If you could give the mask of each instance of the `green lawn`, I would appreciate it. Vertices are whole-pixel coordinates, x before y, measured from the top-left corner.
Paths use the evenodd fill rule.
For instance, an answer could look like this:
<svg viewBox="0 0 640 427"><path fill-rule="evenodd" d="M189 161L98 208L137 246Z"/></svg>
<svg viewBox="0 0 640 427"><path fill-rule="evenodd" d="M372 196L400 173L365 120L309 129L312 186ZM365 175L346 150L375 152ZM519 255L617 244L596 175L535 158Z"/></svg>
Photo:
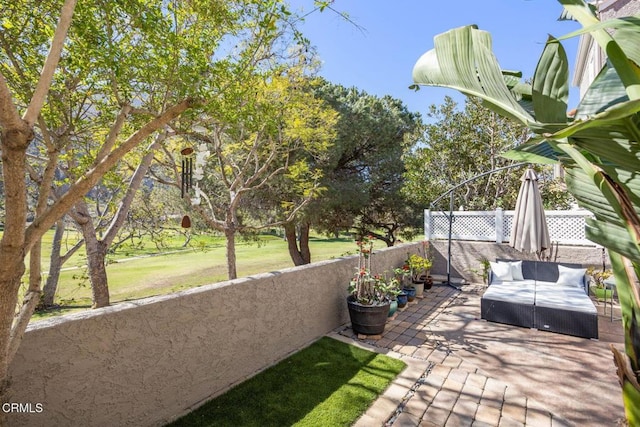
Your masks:
<svg viewBox="0 0 640 427"><path fill-rule="evenodd" d="M185 289L226 280L227 272L224 239L216 236L195 236L192 242L192 247L187 249L181 248L181 240L176 239L173 245L160 252L152 245L147 244L145 248L123 248L109 257L107 269L110 293L112 303L170 293ZM262 235L259 243L237 242L237 268L239 277L291 267L293 265L288 253L286 242L280 237L269 235ZM55 302L62 307L43 313L35 313L33 321L59 314L88 309L91 304L91 290L86 274L84 250L80 250L69 262L64 265ZM332 239L320 237L313 237L310 242L312 261L320 261L354 253L355 247L353 240L349 238ZM47 233L43 242L43 273L48 272L49 252L52 233ZM71 246L77 237L74 233L67 238L67 246ZM378 242L378 247L383 247L382 243Z"/></svg>
<svg viewBox="0 0 640 427"><path fill-rule="evenodd" d="M203 405L191 413L171 424L171 426L227 426L231 427L246 426L348 426L353 424L375 399L406 366L404 362L329 338L323 337L315 343Z"/></svg>

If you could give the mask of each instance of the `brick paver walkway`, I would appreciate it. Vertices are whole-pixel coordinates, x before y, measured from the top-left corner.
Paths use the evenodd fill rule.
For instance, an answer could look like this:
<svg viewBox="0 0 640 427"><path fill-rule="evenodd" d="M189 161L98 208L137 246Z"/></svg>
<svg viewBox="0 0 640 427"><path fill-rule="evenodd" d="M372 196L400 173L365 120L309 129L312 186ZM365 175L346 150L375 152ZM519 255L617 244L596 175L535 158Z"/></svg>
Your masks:
<svg viewBox="0 0 640 427"><path fill-rule="evenodd" d="M587 357L599 352L594 362L598 367L608 356L605 343L483 321L479 319L479 299L485 287L477 285L464 285L460 291L446 285L436 285L425 293L425 298L417 300L388 323L383 335L377 339L356 336L347 324L332 333L334 338L361 345L401 359L407 363L408 367L355 425L359 427L382 426L448 426L527 426L616 425L623 415L621 399L616 394L615 370L593 380L599 390L578 376L569 378L577 384L564 384L556 390L552 388L567 374L561 371L578 369L570 365L566 367L561 363L575 363L578 367L586 364L572 356L577 352L583 354L585 345L591 349ZM570 393L581 393L580 386L596 394L595 401L614 405L589 414L591 399L575 396L573 401L557 402L562 399L563 387L568 387ZM516 366L521 359L527 365L527 355L535 356L535 360L549 359L547 364L531 365L531 375L517 374L524 366ZM547 394L537 395L553 404L551 409L530 396L540 387L548 388ZM487 363L487 357L497 357L505 366L492 366ZM610 322L608 317L600 316L599 322ZM545 341L544 348L538 350L541 339ZM611 396L603 400L599 393ZM557 344L560 348L553 350L552 346ZM565 412L574 419L566 418ZM552 358L558 356L560 363Z"/></svg>

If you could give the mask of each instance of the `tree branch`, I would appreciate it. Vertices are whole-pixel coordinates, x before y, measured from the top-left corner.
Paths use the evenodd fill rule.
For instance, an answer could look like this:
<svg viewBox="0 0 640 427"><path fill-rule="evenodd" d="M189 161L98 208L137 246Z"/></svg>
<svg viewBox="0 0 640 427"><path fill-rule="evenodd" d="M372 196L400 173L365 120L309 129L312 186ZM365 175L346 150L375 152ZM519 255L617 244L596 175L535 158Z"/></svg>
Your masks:
<svg viewBox="0 0 640 427"><path fill-rule="evenodd" d="M20 117L15 106L11 92L8 87L4 77L0 72L0 127L6 129L26 127Z"/></svg>
<svg viewBox="0 0 640 427"><path fill-rule="evenodd" d="M73 184L42 216L35 219L27 228L25 234L25 247L27 251L37 238L54 224L56 220L64 214L97 183L99 179L130 151L155 131L159 129L194 105L195 101L191 99L187 99L170 108L158 117L152 120L143 126L109 154Z"/></svg>
<svg viewBox="0 0 640 427"><path fill-rule="evenodd" d="M28 107L23 118L30 127L34 125L43 105L51 85L52 80L59 61L66 37L71 24L74 10L77 0L65 0L60 16L60 19L56 28L49 53L42 70L41 75Z"/></svg>

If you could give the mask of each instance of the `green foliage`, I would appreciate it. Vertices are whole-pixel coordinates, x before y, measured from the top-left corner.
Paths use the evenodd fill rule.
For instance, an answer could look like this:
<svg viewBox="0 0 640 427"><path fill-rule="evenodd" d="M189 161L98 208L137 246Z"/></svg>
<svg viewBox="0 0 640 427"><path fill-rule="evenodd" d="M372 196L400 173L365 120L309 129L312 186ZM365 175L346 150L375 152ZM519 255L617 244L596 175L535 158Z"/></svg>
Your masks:
<svg viewBox="0 0 640 427"><path fill-rule="evenodd" d="M516 124L509 120L484 107L478 98L468 98L462 111L453 99L447 96L441 106L431 105L428 114L432 123L425 125L424 143L407 152L404 157L407 170L405 174L406 184L403 190L407 197L423 206L429 206L431 202L452 187L479 174L515 163L500 156L505 151L523 143L529 135L526 127ZM467 210L491 210L496 208L513 209L521 182L522 170L513 169L486 176L470 182L455 193L454 208L462 206Z"/></svg>
<svg viewBox="0 0 640 427"><path fill-rule="evenodd" d="M604 284L605 280L609 279L614 273L610 270L603 270L599 271L594 267L589 267L585 273L592 278L595 285L599 288L604 288Z"/></svg>
<svg viewBox="0 0 640 427"><path fill-rule="evenodd" d="M371 403L406 366L405 362L324 337L311 345L205 404L191 413L169 425L172 426L290 426L327 426L352 425Z"/></svg>
<svg viewBox="0 0 640 427"><path fill-rule="evenodd" d="M354 228L361 234L374 234L388 244L393 244L402 230L420 226L416 222L420 209L405 198L401 191L404 184L404 164L402 160L403 151L412 146L419 140L422 125L418 114L409 112L402 102L389 96L377 97L356 89L333 84L325 81L317 87L316 93L340 114L335 141L323 166L324 170L322 184L328 190L308 210L314 226L329 234ZM322 216L313 215L312 212L322 212Z"/></svg>
<svg viewBox="0 0 640 427"><path fill-rule="evenodd" d="M540 188L541 195L543 202L544 209L551 210L567 210L571 208L573 203L575 203L575 199L567 189L567 185L559 178L550 180L546 180L541 183Z"/></svg>
<svg viewBox="0 0 640 427"><path fill-rule="evenodd" d="M230 215L228 209L237 209L238 213L252 215L254 211L250 209L252 193L260 195L252 200L267 204L289 211L305 199L314 197L319 189L317 183L321 172L315 167L312 160L323 157L332 142L335 112L327 108L322 101L314 97L309 88L311 82L293 72L283 76L272 76L268 81L257 75L252 76L254 83L243 81L243 87L253 87L251 94L229 92L210 113L212 117L203 124L207 130L207 134L201 134L196 137L206 143L213 155L208 160L205 177L199 184L209 199L213 210L210 215L220 218Z"/></svg>
<svg viewBox="0 0 640 427"><path fill-rule="evenodd" d="M433 264L432 260L421 256L417 254L410 254L407 260L407 263L410 267L413 278L417 278L423 274L428 274Z"/></svg>
<svg viewBox="0 0 640 427"><path fill-rule="evenodd" d="M607 54L608 62L592 83L577 108L574 117L567 116L568 60L559 40L550 37L543 51L531 84L521 83L518 74L503 73L491 51L491 39L489 34L472 26L458 28L436 36L434 49L424 54L414 66L413 77L417 84L451 87L482 99L485 106L528 127L536 136L507 154L509 158L541 163L559 162L565 170L567 187L579 204L593 213L596 218L587 222L586 237L608 248L620 299L625 337L625 355L612 347L622 388L627 419L630 425L640 425L640 291L637 280L640 273L640 177L637 172L640 168L637 146L640 140L640 52L637 47L640 40L640 20L634 17L600 23L591 6L580 0L559 0L568 15L580 22L584 29Z"/></svg>

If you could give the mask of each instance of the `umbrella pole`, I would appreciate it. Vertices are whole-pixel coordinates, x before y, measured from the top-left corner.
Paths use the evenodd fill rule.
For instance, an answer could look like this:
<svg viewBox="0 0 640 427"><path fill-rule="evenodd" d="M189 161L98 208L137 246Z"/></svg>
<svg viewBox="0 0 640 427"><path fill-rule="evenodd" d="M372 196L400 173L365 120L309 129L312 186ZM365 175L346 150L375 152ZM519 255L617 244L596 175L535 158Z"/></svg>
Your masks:
<svg viewBox="0 0 640 427"><path fill-rule="evenodd" d="M447 268L447 281L442 283L461 291L461 288L451 283L451 251L452 233L453 211L454 193L455 189L484 176L503 170L509 169L522 166L528 164L527 162L522 162L520 163L514 164L494 169L490 171L482 173L464 181L454 186L431 202L430 207L433 208L439 200L441 200L447 193L450 196L448 222L449 220L448 241Z"/></svg>
<svg viewBox="0 0 640 427"><path fill-rule="evenodd" d="M449 225L448 232L448 242L447 265L447 281L443 283L457 290L462 289L459 287L454 285L451 281L451 256L452 234L453 213L454 195L453 189L450 193L449 213L448 218Z"/></svg>

